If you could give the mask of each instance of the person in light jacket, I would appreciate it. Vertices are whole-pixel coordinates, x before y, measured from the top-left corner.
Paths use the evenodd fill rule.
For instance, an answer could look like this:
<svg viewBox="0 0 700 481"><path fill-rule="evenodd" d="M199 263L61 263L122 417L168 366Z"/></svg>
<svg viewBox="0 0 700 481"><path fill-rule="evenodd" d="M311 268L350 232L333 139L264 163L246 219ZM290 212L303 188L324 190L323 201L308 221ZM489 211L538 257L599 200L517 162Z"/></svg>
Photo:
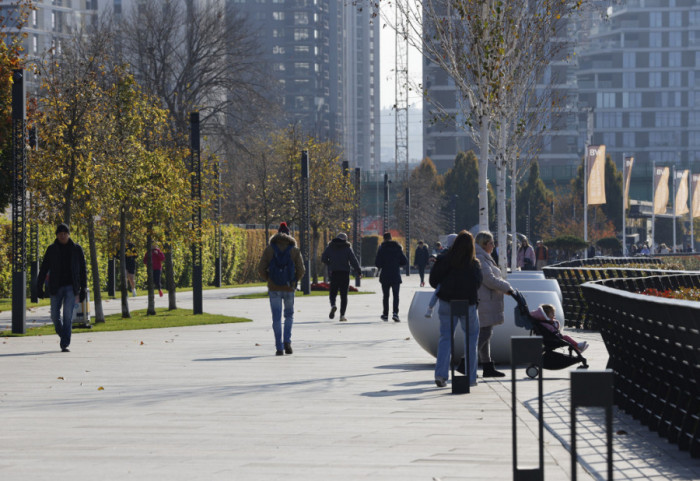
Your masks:
<svg viewBox="0 0 700 481"><path fill-rule="evenodd" d="M478 314L480 327L478 341L478 348L479 360L483 368L483 377L502 377L506 375L496 370L490 354L490 342L494 326L504 324L504 294L512 295L513 287L505 280L500 269L491 256L495 245L493 236L490 232L482 231L476 235L476 258L480 261L482 274L482 282L479 292Z"/></svg>
<svg viewBox="0 0 700 481"><path fill-rule="evenodd" d="M517 253L517 266L523 270L534 270L536 263L535 253L533 249L529 244L528 240L524 238L519 249Z"/></svg>

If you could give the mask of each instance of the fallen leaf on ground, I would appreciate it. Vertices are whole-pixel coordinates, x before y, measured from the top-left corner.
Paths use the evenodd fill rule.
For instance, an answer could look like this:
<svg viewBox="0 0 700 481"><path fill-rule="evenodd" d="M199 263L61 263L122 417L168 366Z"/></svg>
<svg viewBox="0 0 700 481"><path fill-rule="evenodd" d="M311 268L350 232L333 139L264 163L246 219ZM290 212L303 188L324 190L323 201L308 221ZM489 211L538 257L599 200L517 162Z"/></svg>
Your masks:
<svg viewBox="0 0 700 481"><path fill-rule="evenodd" d="M101 391L105 390L103 389L105 388L101 386L96 390Z"/></svg>
<svg viewBox="0 0 700 481"><path fill-rule="evenodd" d="M59 380L65 380L63 376L60 376L56 378Z"/></svg>
<svg viewBox="0 0 700 481"><path fill-rule="evenodd" d="M144 345L144 342L142 341L141 340L140 345Z"/></svg>

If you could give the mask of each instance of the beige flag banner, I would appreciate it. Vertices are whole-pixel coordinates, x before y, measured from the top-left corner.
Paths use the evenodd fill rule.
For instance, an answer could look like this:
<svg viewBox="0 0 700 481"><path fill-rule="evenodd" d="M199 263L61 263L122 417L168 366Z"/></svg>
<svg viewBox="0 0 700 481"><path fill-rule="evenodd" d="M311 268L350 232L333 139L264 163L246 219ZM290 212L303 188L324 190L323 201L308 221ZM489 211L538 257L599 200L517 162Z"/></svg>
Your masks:
<svg viewBox="0 0 700 481"><path fill-rule="evenodd" d="M692 218L700 217L700 174L693 174L692 177Z"/></svg>
<svg viewBox="0 0 700 481"><path fill-rule="evenodd" d="M689 212L688 203L689 194L688 189L688 182L689 170L684 170L676 173L676 187L674 207L676 216L687 214Z"/></svg>
<svg viewBox="0 0 700 481"><path fill-rule="evenodd" d="M668 183L670 171L669 167L655 167L654 174L654 191L653 214L664 214L666 213L669 196L669 190Z"/></svg>
<svg viewBox="0 0 700 481"><path fill-rule="evenodd" d="M625 209L629 208L629 193L631 178L631 173L634 161L634 157L630 156L623 159L623 178L625 182L624 194L624 198L623 200Z"/></svg>
<svg viewBox="0 0 700 481"><path fill-rule="evenodd" d="M589 146L587 164L588 164L587 181L588 194L587 197L587 205L606 204L605 189L605 145L598 146Z"/></svg>

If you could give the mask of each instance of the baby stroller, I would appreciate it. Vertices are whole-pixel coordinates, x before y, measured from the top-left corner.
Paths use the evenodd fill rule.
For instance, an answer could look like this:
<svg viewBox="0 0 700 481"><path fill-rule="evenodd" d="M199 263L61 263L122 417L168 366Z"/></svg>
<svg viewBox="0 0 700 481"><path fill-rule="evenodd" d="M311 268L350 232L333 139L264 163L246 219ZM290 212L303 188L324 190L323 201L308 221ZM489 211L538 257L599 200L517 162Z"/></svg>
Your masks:
<svg viewBox="0 0 700 481"><path fill-rule="evenodd" d="M515 325L530 330L530 334L541 336L543 339L543 345L542 368L550 370L560 370L579 363L582 364L577 369L586 369L589 367L586 359L567 342L560 337L561 335L550 331L543 326L540 321L536 319L531 315L525 298L519 291L515 290L512 296L515 300L517 304L515 311ZM531 378L536 378L539 374L539 368L535 365L531 365L526 370L526 374ZM568 348L568 354L557 350L563 347Z"/></svg>

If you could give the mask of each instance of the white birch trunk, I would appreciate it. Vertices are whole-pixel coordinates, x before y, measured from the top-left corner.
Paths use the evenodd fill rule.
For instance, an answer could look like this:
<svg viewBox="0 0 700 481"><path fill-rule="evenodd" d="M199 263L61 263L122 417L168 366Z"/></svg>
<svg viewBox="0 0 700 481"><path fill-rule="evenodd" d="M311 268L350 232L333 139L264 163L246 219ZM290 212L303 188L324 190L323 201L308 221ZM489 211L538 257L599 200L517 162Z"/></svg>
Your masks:
<svg viewBox="0 0 700 481"><path fill-rule="evenodd" d="M514 271L517 269L517 236L516 213L517 173L517 157L514 157L511 164L511 228L512 232L511 265L511 270Z"/></svg>
<svg viewBox="0 0 700 481"><path fill-rule="evenodd" d="M507 165L506 149L507 135L507 130L502 125L500 130L498 159L497 170L497 216L498 220L497 229L497 238L499 247L498 258L499 266L505 278L507 271L507 228L506 195Z"/></svg>
<svg viewBox="0 0 700 481"><path fill-rule="evenodd" d="M482 116L480 128L480 145L479 168L479 231L489 231L489 220L488 191L487 187L488 177L489 135L490 127L490 122L487 116Z"/></svg>

